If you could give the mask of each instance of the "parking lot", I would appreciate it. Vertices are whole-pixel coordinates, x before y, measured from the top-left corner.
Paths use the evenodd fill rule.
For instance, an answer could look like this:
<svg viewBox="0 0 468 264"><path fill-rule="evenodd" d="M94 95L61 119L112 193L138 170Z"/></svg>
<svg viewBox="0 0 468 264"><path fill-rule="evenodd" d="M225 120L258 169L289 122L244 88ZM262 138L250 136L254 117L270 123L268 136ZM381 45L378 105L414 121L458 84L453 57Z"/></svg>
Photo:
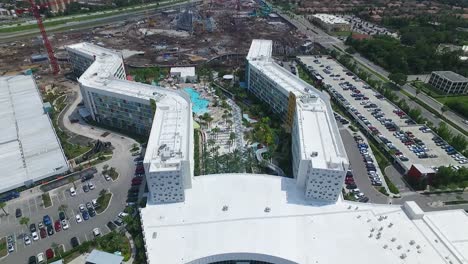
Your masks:
<svg viewBox="0 0 468 264"><path fill-rule="evenodd" d="M387 146L385 147L394 153L406 170L413 164L421 164L427 167L434 167L453 165L460 165L460 162L456 160L448 154L446 150L437 145L432 139L436 137L429 129L425 129L420 125L413 124L412 120L408 118L408 116L362 81L352 73L347 70L334 60L324 56L306 56L298 58L317 76L318 74L325 85L329 85L329 90L333 96L351 112L356 118L356 120L368 128L370 133L374 135Z"/></svg>
<svg viewBox="0 0 468 264"><path fill-rule="evenodd" d="M76 195L71 197L70 192L71 183L53 190L49 192L52 200L52 206L47 208L43 207L42 203L41 192L32 191L29 196L27 192L19 198L8 202L5 210L10 214L0 218L2 228L0 230L0 237L12 236L14 245L14 251L0 261L3 263L27 263L28 256L36 256L40 253L45 253L47 249L52 248L52 244L63 245L65 251L71 249L71 238L76 237L80 243L94 238L93 229L98 227L102 235L111 232L106 225L109 220L97 214L93 217L89 217L89 220L84 220L79 209L80 204L85 205L98 197L99 193L102 189L108 189L113 184L112 180L107 182L102 175L97 174L91 181L95 187L93 190L84 191L83 186L89 182L83 183L79 181L75 182L76 188ZM45 215L49 216L51 220L51 225L54 229L52 235L42 235L38 224L42 222ZM58 224L59 229L56 229L56 221L59 220L59 209L61 206L64 211L68 226L65 230L63 225ZM37 229L38 240L33 240L29 226L34 223ZM21 217L28 217L30 222L26 226L19 223ZM24 238L25 233L30 237L30 244L26 245ZM81 217L82 221L78 223L75 217L78 213ZM17 218L16 213L17 209L21 210L22 216Z"/></svg>

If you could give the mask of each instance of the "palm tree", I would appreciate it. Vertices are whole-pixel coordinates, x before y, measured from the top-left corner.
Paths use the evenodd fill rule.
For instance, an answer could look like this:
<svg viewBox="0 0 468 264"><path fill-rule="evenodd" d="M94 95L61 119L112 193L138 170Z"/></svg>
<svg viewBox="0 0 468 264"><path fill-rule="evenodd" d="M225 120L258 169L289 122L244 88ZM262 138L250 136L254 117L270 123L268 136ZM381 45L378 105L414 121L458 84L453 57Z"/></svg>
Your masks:
<svg viewBox="0 0 468 264"><path fill-rule="evenodd" d="M64 204L61 204L58 209L59 211L63 211L65 214L65 212L68 208L68 205Z"/></svg>
<svg viewBox="0 0 468 264"><path fill-rule="evenodd" d="M229 138L229 149L230 151L230 147L232 146L232 144L236 138L236 133L232 132L231 131Z"/></svg>
<svg viewBox="0 0 468 264"><path fill-rule="evenodd" d="M19 223L22 225L26 225L24 226L28 227L28 224L30 220L28 217L21 217L19 221Z"/></svg>
<svg viewBox="0 0 468 264"><path fill-rule="evenodd" d="M212 129L212 133L214 133L215 137L216 138L217 138L219 131L220 133L220 128L218 127L216 127Z"/></svg>
<svg viewBox="0 0 468 264"><path fill-rule="evenodd" d="M207 143L207 144L212 148L215 144L216 143L214 139L209 139Z"/></svg>
<svg viewBox="0 0 468 264"><path fill-rule="evenodd" d="M74 177L72 176L70 177L68 177L68 183L72 183L76 191L76 185L75 184Z"/></svg>
<svg viewBox="0 0 468 264"><path fill-rule="evenodd" d="M225 122L227 122L229 129L231 129L233 122L233 121L229 119Z"/></svg>
<svg viewBox="0 0 468 264"><path fill-rule="evenodd" d="M5 211L6 203L7 202L0 202L0 208L2 209L6 216L10 215Z"/></svg>
<svg viewBox="0 0 468 264"><path fill-rule="evenodd" d="M55 242L54 241L51 245L51 247L55 253L56 254L57 254L61 257L62 250L60 248L61 246Z"/></svg>

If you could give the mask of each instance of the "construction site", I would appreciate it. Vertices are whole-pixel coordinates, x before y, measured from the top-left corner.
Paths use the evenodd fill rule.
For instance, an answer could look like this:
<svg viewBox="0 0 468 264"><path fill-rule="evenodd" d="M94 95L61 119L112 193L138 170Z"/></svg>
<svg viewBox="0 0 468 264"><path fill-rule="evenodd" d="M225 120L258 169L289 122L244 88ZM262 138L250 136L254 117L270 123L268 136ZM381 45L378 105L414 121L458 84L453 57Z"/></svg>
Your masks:
<svg viewBox="0 0 468 264"><path fill-rule="evenodd" d="M295 55L298 48L308 40L296 32L295 28L275 14L268 5L253 0L245 1L233 1L208 1L197 3L190 3L173 9L149 10L142 16L134 17L115 23L87 29L75 29L48 35L56 59L60 65L60 74L68 73L67 56L64 46L78 42L87 41L105 47L123 51L123 55L127 66L136 67L157 66L161 67L180 66L196 66L207 62L228 61L232 59L242 64L252 39L259 38L273 39L274 43L274 53L278 55ZM0 44L0 75L9 75L21 72L27 69L34 69L35 74L42 77L51 76L52 71L42 37L36 37L8 43Z"/></svg>

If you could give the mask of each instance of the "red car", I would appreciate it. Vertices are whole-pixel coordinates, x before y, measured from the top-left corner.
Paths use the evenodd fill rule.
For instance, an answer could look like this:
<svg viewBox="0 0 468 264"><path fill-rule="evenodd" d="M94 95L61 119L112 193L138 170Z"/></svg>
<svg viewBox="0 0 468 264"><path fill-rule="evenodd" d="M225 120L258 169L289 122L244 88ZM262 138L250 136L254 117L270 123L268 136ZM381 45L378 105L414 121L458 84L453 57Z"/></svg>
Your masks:
<svg viewBox="0 0 468 264"><path fill-rule="evenodd" d="M57 232L61 231L61 224L60 220L56 220L54 225L55 229L56 233Z"/></svg>
<svg viewBox="0 0 468 264"><path fill-rule="evenodd" d="M50 248L46 250L46 255L47 259L51 259L54 258L54 253L52 249Z"/></svg>
<svg viewBox="0 0 468 264"><path fill-rule="evenodd" d="M47 237L47 232L45 228L41 228L40 231L40 236L42 239Z"/></svg>
<svg viewBox="0 0 468 264"><path fill-rule="evenodd" d="M142 182L142 178L133 178L132 181L132 183L141 183Z"/></svg>

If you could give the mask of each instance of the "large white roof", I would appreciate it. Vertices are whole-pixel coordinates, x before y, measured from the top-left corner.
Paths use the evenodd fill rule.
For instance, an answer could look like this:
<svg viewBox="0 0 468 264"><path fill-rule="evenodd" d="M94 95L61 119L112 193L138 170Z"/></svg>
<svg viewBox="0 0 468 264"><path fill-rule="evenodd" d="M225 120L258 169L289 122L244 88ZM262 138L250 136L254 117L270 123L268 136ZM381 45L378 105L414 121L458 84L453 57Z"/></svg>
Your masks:
<svg viewBox="0 0 468 264"><path fill-rule="evenodd" d="M150 99L155 100L156 106L156 111L153 121L151 132L146 150L145 163L151 163L149 171L160 170L177 167L181 160L188 160L191 114L190 97L184 92L136 82L119 79L114 77L114 73L123 62L119 53L88 43L79 43L67 47L68 50L81 54L95 58L95 62L80 76L79 81L88 90L111 95L118 98L125 99L131 99L148 105ZM160 147L164 145L164 152Z"/></svg>
<svg viewBox="0 0 468 264"><path fill-rule="evenodd" d="M186 190L186 198L184 203L149 205L141 210L143 228L149 263L206 263L231 259L256 260L270 261L274 263L298 263L302 264L354 262L362 264L429 263L468 263L468 215L460 210L426 213L422 219L412 221L399 205L377 205L340 201L335 204L321 204L304 199L303 191L297 187L294 179L265 175L243 174L226 174L194 177L192 188Z"/></svg>
<svg viewBox="0 0 468 264"><path fill-rule="evenodd" d="M259 71L277 84L277 88L286 96L293 92L297 99L296 109L299 121L299 136L301 153L302 159L311 159L313 168L333 169L346 170L348 162L346 154L340 134L332 113L329 97L298 77L279 65L272 59L271 54L272 44L271 40L253 40L247 59L250 65ZM310 97L316 98L310 101Z"/></svg>
<svg viewBox="0 0 468 264"><path fill-rule="evenodd" d="M32 76L14 76L0 77L0 182L1 180L0 193L23 185L29 181L35 181L64 172L68 170L68 164L52 126L51 122L48 116L44 111L43 104L36 85Z"/></svg>
<svg viewBox="0 0 468 264"><path fill-rule="evenodd" d="M314 14L313 17L317 18L324 22L324 23L331 24L349 24L349 22L344 19L344 18L333 15L327 14Z"/></svg>
<svg viewBox="0 0 468 264"><path fill-rule="evenodd" d="M267 58L271 58L272 48L273 44L272 40L257 39L253 39L251 44L248 55L247 56L247 60L253 60L263 58L261 57Z"/></svg>

